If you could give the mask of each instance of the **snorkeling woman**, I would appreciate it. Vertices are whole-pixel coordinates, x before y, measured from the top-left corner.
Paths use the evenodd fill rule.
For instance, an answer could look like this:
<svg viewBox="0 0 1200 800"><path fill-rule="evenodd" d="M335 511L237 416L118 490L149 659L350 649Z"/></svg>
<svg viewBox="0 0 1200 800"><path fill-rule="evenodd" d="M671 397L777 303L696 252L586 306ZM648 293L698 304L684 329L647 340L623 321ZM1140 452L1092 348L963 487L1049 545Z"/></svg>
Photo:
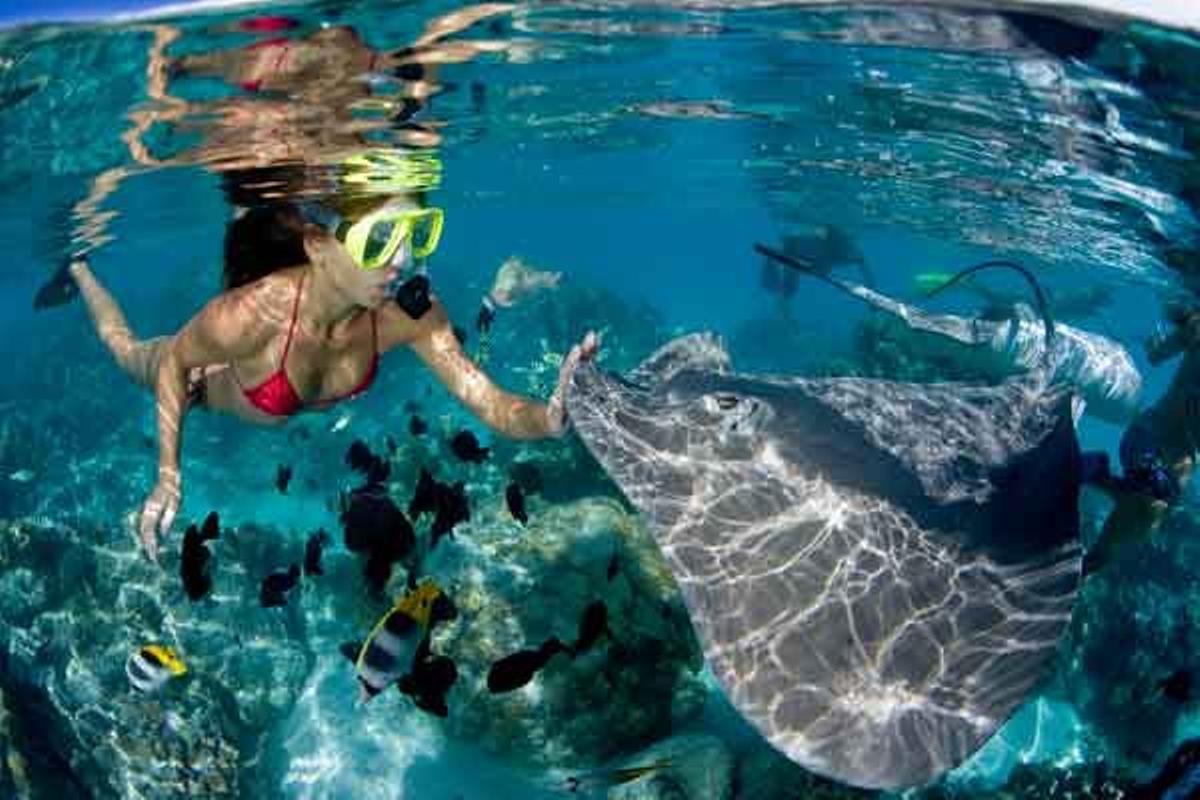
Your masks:
<svg viewBox="0 0 1200 800"><path fill-rule="evenodd" d="M415 259L427 258L437 247L443 221L442 209L421 206L416 194L359 198L302 206L282 201L252 208L229 224L225 249L225 290L207 304L173 336L136 339L115 300L94 276L85 260L74 261L69 267L100 337L125 372L156 394L159 447L158 481L141 508L137 532L149 558L157 560L159 537L168 534L181 502L180 450L183 418L191 406L228 413L256 424L279 424L301 411L326 407L365 392L376 376L380 354L399 347L410 346L455 397L493 431L518 440L559 436L565 428L564 390L578 362L594 356L598 340L591 332L563 360L556 389L546 403L502 390L464 353L444 309L419 275L405 283L403 306L393 290Z"/></svg>

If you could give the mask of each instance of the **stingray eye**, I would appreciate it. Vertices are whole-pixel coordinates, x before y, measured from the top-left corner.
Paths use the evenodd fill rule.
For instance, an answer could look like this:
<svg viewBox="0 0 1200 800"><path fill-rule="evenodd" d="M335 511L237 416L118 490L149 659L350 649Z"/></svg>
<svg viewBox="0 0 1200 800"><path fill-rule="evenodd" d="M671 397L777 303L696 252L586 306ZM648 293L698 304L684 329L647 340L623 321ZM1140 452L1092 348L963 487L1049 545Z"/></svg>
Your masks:
<svg viewBox="0 0 1200 800"><path fill-rule="evenodd" d="M719 394L714 396L714 398L718 408L723 411L728 411L737 407L739 401L737 397L729 394Z"/></svg>

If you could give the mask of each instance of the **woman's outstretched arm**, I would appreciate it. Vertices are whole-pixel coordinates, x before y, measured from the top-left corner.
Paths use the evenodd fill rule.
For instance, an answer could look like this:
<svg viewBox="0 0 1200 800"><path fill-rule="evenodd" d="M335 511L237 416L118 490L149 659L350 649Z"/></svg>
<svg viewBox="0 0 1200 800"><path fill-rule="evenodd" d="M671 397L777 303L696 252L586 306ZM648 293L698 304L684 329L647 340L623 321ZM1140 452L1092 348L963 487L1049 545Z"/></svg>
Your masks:
<svg viewBox="0 0 1200 800"><path fill-rule="evenodd" d="M566 384L580 360L592 357L598 344L594 334L590 334L563 359L557 387L547 402L508 392L500 387L464 352L442 305L434 300L431 308L417 321L405 320L401 312L389 310L381 331L381 344L408 344L439 378L449 391L489 428L505 436L516 439L538 439L560 435L565 427L564 395Z"/></svg>
<svg viewBox="0 0 1200 800"><path fill-rule="evenodd" d="M157 562L158 538L168 534L182 499L182 484L180 470L180 450L182 438L182 423L187 407L187 387L189 370L216 364L231 364L262 349L272 333L271 315L259 310L266 301L270 287L258 284L221 295L211 301L185 325L168 346L159 364L155 387L159 444L159 459L156 485L144 503L139 518L139 536L148 556Z"/></svg>

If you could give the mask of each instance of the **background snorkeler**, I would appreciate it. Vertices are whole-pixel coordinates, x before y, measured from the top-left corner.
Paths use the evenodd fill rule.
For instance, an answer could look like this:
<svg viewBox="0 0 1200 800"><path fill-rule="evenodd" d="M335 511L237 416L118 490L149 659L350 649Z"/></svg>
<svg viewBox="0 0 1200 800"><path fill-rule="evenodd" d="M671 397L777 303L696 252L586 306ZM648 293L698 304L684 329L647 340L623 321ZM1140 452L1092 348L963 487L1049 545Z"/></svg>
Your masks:
<svg viewBox="0 0 1200 800"><path fill-rule="evenodd" d="M1089 481L1108 493L1115 502L1097 541L1088 552L1084 562L1084 573L1093 573L1109 562L1118 548L1128 541L1143 540L1157 530L1169 509L1179 502L1190 480L1200 438L1200 308L1194 304L1177 302L1167 305L1166 314L1170 327L1161 329L1146 342L1146 355L1153 366L1182 355L1182 359L1170 384L1158 401L1140 413L1122 435L1119 451L1123 474L1120 478L1110 475L1106 454L1087 454L1085 463Z"/></svg>

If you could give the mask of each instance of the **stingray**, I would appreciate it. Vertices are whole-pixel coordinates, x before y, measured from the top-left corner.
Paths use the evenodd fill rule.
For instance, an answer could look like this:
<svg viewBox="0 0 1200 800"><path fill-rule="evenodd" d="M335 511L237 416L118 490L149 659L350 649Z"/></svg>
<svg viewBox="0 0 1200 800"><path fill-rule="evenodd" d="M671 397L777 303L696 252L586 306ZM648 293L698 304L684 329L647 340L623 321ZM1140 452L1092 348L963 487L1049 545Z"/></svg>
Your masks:
<svg viewBox="0 0 1200 800"><path fill-rule="evenodd" d="M1143 380L1130 354L1122 345L1104 336L1062 323L1054 323L1054 337L1045 337L1043 319L1024 303L1013 303L1010 319L965 318L949 314L933 314L896 300L867 287L834 277L822 268L759 244L755 249L770 259L819 279L885 313L898 318L909 329L919 335L916 345L931 352L939 352L977 371L998 378L1047 365L1052 380L1068 383L1079 393L1089 414L1117 425L1127 425L1137 413ZM942 287L947 287L978 267L960 273ZM997 261L978 265L1011 267L1010 262Z"/></svg>
<svg viewBox="0 0 1200 800"><path fill-rule="evenodd" d="M994 385L906 383L856 378L815 379L737 374L718 338L698 333L669 342L625 378L584 363L574 374L567 395L568 412L578 435L646 520L679 585L711 669L734 706L775 747L807 769L855 786L895 790L927 783L963 761L979 748L1037 687L1068 623L1080 577L1079 510L1080 455L1072 420L1072 391L1038 371Z"/></svg>

